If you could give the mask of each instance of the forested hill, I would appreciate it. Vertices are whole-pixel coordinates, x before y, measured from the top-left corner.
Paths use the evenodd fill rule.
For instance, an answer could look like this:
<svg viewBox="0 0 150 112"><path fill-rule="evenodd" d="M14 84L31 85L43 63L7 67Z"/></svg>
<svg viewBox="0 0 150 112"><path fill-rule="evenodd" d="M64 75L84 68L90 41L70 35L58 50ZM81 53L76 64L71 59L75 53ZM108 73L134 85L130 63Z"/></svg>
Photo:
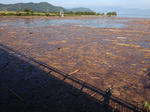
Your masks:
<svg viewBox="0 0 150 112"><path fill-rule="evenodd" d="M22 11L26 8L33 10L31 11L40 12L44 12L48 11L55 12L59 12L60 10L64 10L65 12L65 9L63 7L55 6L46 2L41 2L39 3L23 3L9 4L0 4L0 11Z"/></svg>
<svg viewBox="0 0 150 112"><path fill-rule="evenodd" d="M78 8L66 9L69 11L76 12L80 11L87 12L93 12L91 9L87 8L80 7Z"/></svg>
<svg viewBox="0 0 150 112"><path fill-rule="evenodd" d="M55 6L47 2L41 2L39 3L23 3L9 4L0 4L0 11L23 11L25 8L30 9L35 12L48 12L46 11L55 12L60 12L58 11L62 10L66 12L69 11L77 12L75 11L84 11L91 12L93 11L87 8L80 8L66 9L62 7L58 6Z"/></svg>

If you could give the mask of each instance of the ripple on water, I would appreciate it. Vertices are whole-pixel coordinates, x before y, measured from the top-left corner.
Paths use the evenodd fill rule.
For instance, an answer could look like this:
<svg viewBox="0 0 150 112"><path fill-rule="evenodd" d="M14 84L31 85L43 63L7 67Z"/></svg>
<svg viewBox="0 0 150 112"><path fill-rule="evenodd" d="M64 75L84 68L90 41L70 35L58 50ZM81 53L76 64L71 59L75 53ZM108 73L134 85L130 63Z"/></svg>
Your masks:
<svg viewBox="0 0 150 112"><path fill-rule="evenodd" d="M45 19L47 20L42 20L26 19L21 19L17 21L2 21L0 22L0 26L3 26L10 25L18 27L19 26L23 26L28 28L39 27L48 26L52 25L53 26L60 26L58 25L65 26L72 26L70 25L74 26L85 27L102 28L123 28L128 20L117 19L107 18L98 18L94 19L60 19L62 20L58 19L49 20Z"/></svg>

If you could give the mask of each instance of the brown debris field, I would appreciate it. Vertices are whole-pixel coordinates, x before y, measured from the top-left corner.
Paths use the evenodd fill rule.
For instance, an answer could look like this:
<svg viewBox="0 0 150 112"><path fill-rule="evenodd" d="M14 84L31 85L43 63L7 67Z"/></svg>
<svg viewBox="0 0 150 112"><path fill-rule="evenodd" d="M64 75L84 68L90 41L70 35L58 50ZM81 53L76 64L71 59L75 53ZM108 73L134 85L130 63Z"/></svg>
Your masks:
<svg viewBox="0 0 150 112"><path fill-rule="evenodd" d="M150 36L150 19L125 18L109 17L111 18L101 17L66 17L62 18L54 17L0 17L0 43L9 47L16 51L17 51L44 63L45 63L67 73L72 76L89 83L98 88L105 90L111 87L113 95L120 98L133 103L138 103L140 104L144 101L150 101ZM78 20L91 19L96 19L111 19L112 22L117 19L117 20L127 20L124 27L120 28L110 28L78 26L73 24L65 25L56 25L36 26L31 25L37 24L33 22L37 20L39 21L50 20L70 20L74 19ZM33 27L28 27L28 24L29 24ZM8 24L11 22L16 24ZM121 21L117 22L121 24Z"/></svg>

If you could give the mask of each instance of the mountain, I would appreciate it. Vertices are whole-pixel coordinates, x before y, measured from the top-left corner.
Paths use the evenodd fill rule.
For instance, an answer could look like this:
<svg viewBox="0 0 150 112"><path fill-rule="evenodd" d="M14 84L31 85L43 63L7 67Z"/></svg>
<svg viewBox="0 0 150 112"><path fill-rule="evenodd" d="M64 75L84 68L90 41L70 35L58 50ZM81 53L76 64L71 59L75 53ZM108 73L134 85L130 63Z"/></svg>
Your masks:
<svg viewBox="0 0 150 112"><path fill-rule="evenodd" d="M58 11L62 10L66 12L70 11L74 12L81 11L92 12L92 10L87 8L81 8L83 7L79 8L66 9L64 8L59 6L55 6L47 2L34 3L30 2L31 3L24 3L8 4L0 4L0 11L23 11L25 7L26 8L33 10L31 11L38 12L48 12L46 11L55 12L60 12Z"/></svg>
<svg viewBox="0 0 150 112"><path fill-rule="evenodd" d="M62 7L56 6L55 6L46 2L34 3L30 2L32 3L23 3L9 4L0 4L0 11L23 11L25 7L26 8L33 10L31 11L40 12L44 12L48 11L55 12L59 12L61 10L65 11L67 10Z"/></svg>
<svg viewBox="0 0 150 112"><path fill-rule="evenodd" d="M67 11L78 12L78 11L87 12L93 12L91 9L87 8L79 7L81 8L77 8L67 9Z"/></svg>

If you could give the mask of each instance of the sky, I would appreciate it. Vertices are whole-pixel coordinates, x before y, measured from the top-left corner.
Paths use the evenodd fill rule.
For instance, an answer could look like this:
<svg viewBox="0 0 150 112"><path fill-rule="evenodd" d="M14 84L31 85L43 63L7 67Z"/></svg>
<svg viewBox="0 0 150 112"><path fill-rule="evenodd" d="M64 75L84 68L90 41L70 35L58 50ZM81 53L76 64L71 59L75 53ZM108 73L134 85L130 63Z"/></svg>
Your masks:
<svg viewBox="0 0 150 112"><path fill-rule="evenodd" d="M130 8L146 9L150 9L150 0L0 0L0 3L8 4L12 3L25 2L23 3L32 2L36 3L43 2L48 2L54 5L61 6L66 8L81 7L92 8L96 8L94 9L101 7L115 7Z"/></svg>

